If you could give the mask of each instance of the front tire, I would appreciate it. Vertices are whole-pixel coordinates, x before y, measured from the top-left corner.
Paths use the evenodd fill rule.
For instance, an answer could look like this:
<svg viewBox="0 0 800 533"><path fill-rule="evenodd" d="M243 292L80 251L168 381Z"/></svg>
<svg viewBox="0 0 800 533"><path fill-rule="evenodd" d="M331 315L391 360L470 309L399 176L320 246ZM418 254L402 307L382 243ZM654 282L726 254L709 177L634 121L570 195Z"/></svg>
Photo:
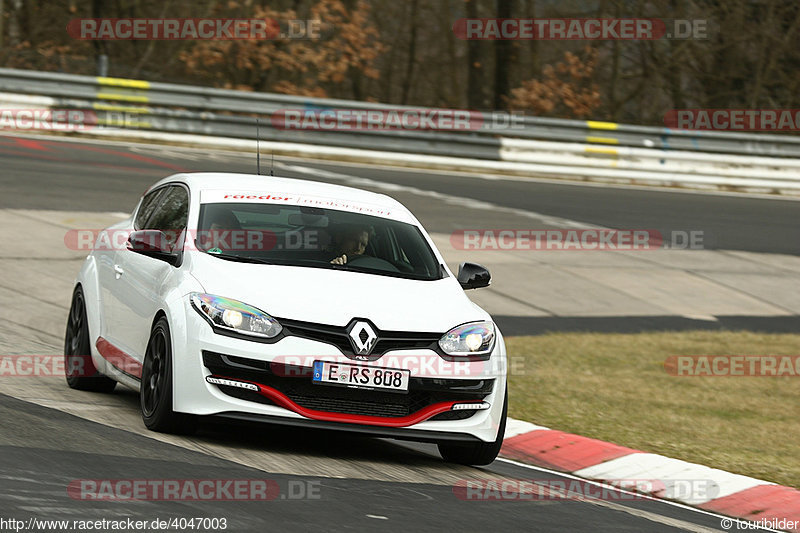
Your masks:
<svg viewBox="0 0 800 533"><path fill-rule="evenodd" d="M506 391L503 405L501 421L496 440L492 442L484 442L464 444L458 444L446 442L437 444L440 454L445 461L464 465L479 466L487 465L493 462L499 454L503 442L506 424L507 414L508 395Z"/></svg>
<svg viewBox="0 0 800 533"><path fill-rule="evenodd" d="M140 406L144 424L148 429L158 432L184 434L193 432L194 427L192 416L174 412L172 408L173 378L172 367L172 346L168 322L165 317L161 317L152 329L143 366L140 390Z"/></svg>
<svg viewBox="0 0 800 533"><path fill-rule="evenodd" d="M65 335L65 345L64 349L66 381L69 387L78 390L109 393L113 391L116 385L115 381L101 374L94 366L91 355L90 338L85 301L82 289L79 285L74 291L70 308Z"/></svg>

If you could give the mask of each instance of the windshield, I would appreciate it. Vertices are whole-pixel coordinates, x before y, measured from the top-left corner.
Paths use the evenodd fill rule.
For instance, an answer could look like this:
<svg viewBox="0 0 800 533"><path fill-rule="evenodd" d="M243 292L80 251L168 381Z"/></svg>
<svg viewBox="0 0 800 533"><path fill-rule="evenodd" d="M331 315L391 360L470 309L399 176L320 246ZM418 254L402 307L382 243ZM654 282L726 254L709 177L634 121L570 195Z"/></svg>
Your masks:
<svg viewBox="0 0 800 533"><path fill-rule="evenodd" d="M271 204L207 203L201 205L199 223L195 243L199 250L224 259L273 264L351 270L375 274L423 280L433 280L442 278L439 262L419 229L414 225L374 216L322 208Z"/></svg>

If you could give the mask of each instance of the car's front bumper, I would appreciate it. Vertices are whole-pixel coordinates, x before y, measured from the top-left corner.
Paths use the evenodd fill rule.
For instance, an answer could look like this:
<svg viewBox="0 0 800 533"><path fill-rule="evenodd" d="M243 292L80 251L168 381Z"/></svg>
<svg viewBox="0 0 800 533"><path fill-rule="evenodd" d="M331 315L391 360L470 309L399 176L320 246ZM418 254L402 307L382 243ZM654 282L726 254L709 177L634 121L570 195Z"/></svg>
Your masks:
<svg viewBox="0 0 800 533"><path fill-rule="evenodd" d="M316 426L419 440L469 440L494 441L500 424L506 385L506 357L503 339L499 331L492 356L487 360L467 364L448 362L432 350L398 350L387 353L375 361L350 360L333 344L288 335L272 345L218 334L187 303L184 324L173 325L174 363L174 410L197 415L212 415ZM314 360L337 360L362 365L411 369L412 381L407 395L377 391L355 390L325 385L311 385L310 375L302 376L303 369L309 369ZM449 403L486 402L490 407L470 414L441 409ZM257 384L259 391L213 384L206 381L209 375Z"/></svg>

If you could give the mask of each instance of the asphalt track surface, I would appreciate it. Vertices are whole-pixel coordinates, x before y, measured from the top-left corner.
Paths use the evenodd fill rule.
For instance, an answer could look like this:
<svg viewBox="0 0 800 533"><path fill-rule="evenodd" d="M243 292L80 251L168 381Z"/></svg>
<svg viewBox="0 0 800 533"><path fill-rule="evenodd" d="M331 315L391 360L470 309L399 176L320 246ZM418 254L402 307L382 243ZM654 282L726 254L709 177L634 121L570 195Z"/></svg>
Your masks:
<svg viewBox="0 0 800 533"><path fill-rule="evenodd" d="M455 496L451 485L327 477L325 468L328 457L345 456L356 462L360 457L412 465L421 470L437 467L439 462L428 450L416 450L387 441L265 426L206 425L194 438L203 441L223 441L232 446L295 447L314 454L320 476L278 474L270 471L270 464L254 469L206 454L192 451L0 395L0 485L0 517L27 520L31 517L67 520L115 520L129 517L138 520L202 517L228 519L229 531L441 531L598 531L602 532L683 531L712 531L719 526L719 518L651 501L585 503L578 501L463 501ZM277 483L281 494L271 501L144 501L121 502L72 499L65 489L70 482L83 479L202 479L269 480ZM498 461L483 471L495 473L496 477L543 481L559 476ZM294 498L304 492L314 497Z"/></svg>
<svg viewBox="0 0 800 533"><path fill-rule="evenodd" d="M492 203L497 205L619 229L655 229L665 233L673 231L704 231L706 248L800 255L800 201L793 199L754 198L735 194L726 195L534 181L519 179L493 180L462 175L313 162L303 162L305 166ZM256 172L253 154L219 155L209 151L146 147L133 151L120 144L71 143L27 138L0 137L0 162L2 166L0 207L93 211L131 211L143 190L157 179L178 171L205 171ZM423 223L429 231L451 231L459 226L452 210L439 210L439 216L424 217ZM473 227L501 228L502 220L488 212L485 220L471 220ZM278 157L276 170L284 177L309 177L284 167ZM268 168L269 159L265 153L262 158L262 172ZM338 182L322 175L312 178L318 181ZM418 212L419 205L411 205L412 211Z"/></svg>
<svg viewBox="0 0 800 533"><path fill-rule="evenodd" d="M117 404L111 413L97 395L78 393L54 382L52 409L0 393L0 518L137 519L207 517L228 518L230 531L414 530L507 531L719 531L720 517L650 500L593 502L554 500L529 502L466 502L454 497L451 480L481 477L531 480L566 479L558 474L501 460L481 469L444 465L431 445L399 443L320 431L278 428L266 425L203 423L191 449L158 439L139 428L114 424L118 412L131 418L136 416L136 396L122 388L109 397ZM665 228L717 228L733 239L744 250L794 253L787 241L800 242L796 227L785 222L797 220L800 202L629 190L580 189L575 186L502 181L351 167L348 173L486 201L503 205L581 220L580 203L593 213L588 222L614 228L615 224ZM52 209L90 211L131 211L143 190L157 179L176 171L203 170L252 171L251 156L220 156L194 151L190 158L152 149L132 150L122 145L71 143L48 140L0 137L0 208ZM65 492L70 480L87 479L268 479L276 481L285 495L291 483L317 483L319 497L296 499L279 497L269 502L107 502L74 500ZM458 206L443 204L439 199L401 198L431 231L450 232L460 224ZM302 454L302 464L291 468L268 461L247 465L214 452L221 446L230 451L255 449L287 455ZM67 413L57 407L61 394L65 405L81 399L103 423ZM360 468L365 461L409 473L389 480ZM487 212L485 220L472 220L473 225L503 227L502 214ZM334 462L346 462L353 475L330 475ZM341 165L309 165L341 172ZM636 220L632 209L649 218ZM687 208L685 202L695 203L697 211ZM281 174L292 175L285 165Z"/></svg>

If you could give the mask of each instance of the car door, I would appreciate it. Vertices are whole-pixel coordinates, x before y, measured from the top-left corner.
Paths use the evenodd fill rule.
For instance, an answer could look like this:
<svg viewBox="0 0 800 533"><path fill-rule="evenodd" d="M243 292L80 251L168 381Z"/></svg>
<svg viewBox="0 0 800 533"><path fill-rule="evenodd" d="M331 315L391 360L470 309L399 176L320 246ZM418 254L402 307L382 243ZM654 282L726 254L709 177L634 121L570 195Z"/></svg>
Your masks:
<svg viewBox="0 0 800 533"><path fill-rule="evenodd" d="M165 282L176 267L165 260L141 254L126 248L116 251L115 267L118 277L115 284L118 306L114 314L114 326L118 333L119 348L138 360L143 361L153 320L157 311L162 308L163 286ZM165 187L150 215L136 223L134 230L157 229L177 236L187 226L189 200L188 189L181 185L170 185ZM179 242L173 242L174 247L180 246Z"/></svg>
<svg viewBox="0 0 800 533"><path fill-rule="evenodd" d="M119 314L121 304L119 287L121 279L120 266L117 261L118 250L125 244L118 238L118 233L124 231L123 229L108 230L106 237L97 240L99 245L95 250L100 292L101 325L102 329L99 334L115 346L120 346L122 333L118 328ZM132 223L133 227L124 228L128 232L135 228L140 228L152 214L166 192L166 188L159 188L145 194L136 212Z"/></svg>

